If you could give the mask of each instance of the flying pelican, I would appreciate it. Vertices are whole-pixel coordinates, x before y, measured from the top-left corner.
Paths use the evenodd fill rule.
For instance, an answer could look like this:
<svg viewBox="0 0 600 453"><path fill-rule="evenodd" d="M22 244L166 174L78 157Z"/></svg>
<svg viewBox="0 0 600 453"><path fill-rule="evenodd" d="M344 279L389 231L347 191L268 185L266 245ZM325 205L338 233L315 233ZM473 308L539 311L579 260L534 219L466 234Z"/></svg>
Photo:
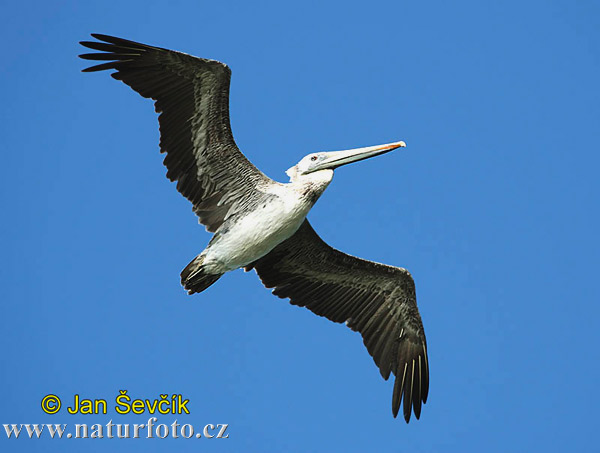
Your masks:
<svg viewBox="0 0 600 453"><path fill-rule="evenodd" d="M345 254L327 245L316 233L306 219L306 215L331 181L335 168L405 147L404 141L344 151L311 153L286 172L291 181L286 184L273 181L256 168L240 151L234 142L229 119L229 89L231 72L228 66L218 61L198 58L182 53L101 34L91 34L99 41L84 41L79 44L99 52L80 55L82 59L105 61L82 71L116 70L110 76L122 81L144 97L154 99L160 127L160 149L164 154L168 180L177 181L177 190L190 201L200 221L213 236L208 245L181 273L181 282L189 294L203 292L226 272L239 268L256 271L265 286L273 289L273 294L337 323L344 323L353 330L361 333L365 345L386 381L392 372L395 376L392 400L392 414L397 417L402 399L404 419L409 422L412 408L417 419L428 396L429 372L426 341L422 323L417 307L414 281L407 270L365 260Z"/></svg>

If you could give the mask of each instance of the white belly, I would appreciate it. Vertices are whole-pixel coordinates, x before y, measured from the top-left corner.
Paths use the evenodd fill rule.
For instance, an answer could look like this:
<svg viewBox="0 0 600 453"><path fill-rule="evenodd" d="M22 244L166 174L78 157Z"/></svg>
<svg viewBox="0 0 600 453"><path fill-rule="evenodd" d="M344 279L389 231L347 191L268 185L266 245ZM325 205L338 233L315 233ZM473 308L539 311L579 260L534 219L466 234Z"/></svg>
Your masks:
<svg viewBox="0 0 600 453"><path fill-rule="evenodd" d="M297 198L287 198L277 198L249 213L230 226L227 231L217 235L215 239L205 251L206 255L204 265L209 272L221 273L242 267L264 256L280 243L294 234L303 222L311 206Z"/></svg>

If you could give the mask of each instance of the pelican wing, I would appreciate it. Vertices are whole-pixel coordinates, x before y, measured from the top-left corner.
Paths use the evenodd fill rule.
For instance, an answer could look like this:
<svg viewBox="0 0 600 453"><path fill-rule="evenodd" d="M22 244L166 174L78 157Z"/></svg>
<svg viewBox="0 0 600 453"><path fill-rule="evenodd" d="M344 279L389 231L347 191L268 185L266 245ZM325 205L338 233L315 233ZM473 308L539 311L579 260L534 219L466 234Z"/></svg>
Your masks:
<svg viewBox="0 0 600 453"><path fill-rule="evenodd" d="M249 162L235 144L230 126L229 115L229 89L231 72L228 66L218 61L197 58L186 54L100 34L91 34L101 42L80 42L83 46L100 52L79 55L82 59L108 61L82 70L88 72L107 70L116 70L111 76L125 83L144 97L151 98L155 101L155 111L159 113L160 135L160 151L167 154L164 160L169 180L177 182L177 190L193 203L194 211L209 231L214 232L228 216L238 211L244 201L254 198L252 192L263 185L273 182Z"/></svg>
<svg viewBox="0 0 600 453"><path fill-rule="evenodd" d="M418 420L421 410L421 403L426 403L429 386L429 374L426 341L422 323L417 307L414 282L409 272L404 269L372 262L342 253L326 244L305 220L297 232L262 258L247 266L246 271L254 268L267 288L274 288L273 294L281 298L289 298L292 304L306 307L316 314L338 323L345 322L351 329L361 333L365 345L386 381L392 372L396 378L393 391L392 406L393 415L397 416L403 398L404 419L409 422L412 408Z"/></svg>

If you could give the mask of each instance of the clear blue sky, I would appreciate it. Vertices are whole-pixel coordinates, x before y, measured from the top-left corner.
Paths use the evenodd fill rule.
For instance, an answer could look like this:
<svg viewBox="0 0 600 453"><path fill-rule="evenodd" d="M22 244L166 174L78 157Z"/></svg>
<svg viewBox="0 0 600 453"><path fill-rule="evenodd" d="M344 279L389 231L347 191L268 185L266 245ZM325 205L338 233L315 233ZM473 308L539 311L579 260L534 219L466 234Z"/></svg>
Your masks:
<svg viewBox="0 0 600 453"><path fill-rule="evenodd" d="M0 451L307 451L462 452L590 451L597 450L600 298L598 282L599 242L600 6L591 1L341 2L162 2L145 0L134 2L9 2L2 9L0 76L2 169L0 241L4 265L0 275L2 362L0 369L0 423L144 423L149 415L118 415L112 407L120 389L139 399L180 393L190 400L190 415L158 415L159 423L229 423L229 439L47 440L10 439L0 429ZM158 149L158 125L152 104L106 74L81 74L86 63L76 57L91 32L111 34L226 62L232 68L231 115L235 140L247 156L270 177L286 182L284 171L309 152L344 149L405 139L406 149L341 169L308 218L331 245L358 256L408 268L416 279L418 301L429 345L432 387L420 420L407 424L391 415L392 383L383 381L358 334L269 295L254 273L232 272L203 294L189 297L179 285L179 272L206 244L209 237L166 175ZM51 392L70 404L74 394L109 401L107 415L43 414L39 401Z"/></svg>

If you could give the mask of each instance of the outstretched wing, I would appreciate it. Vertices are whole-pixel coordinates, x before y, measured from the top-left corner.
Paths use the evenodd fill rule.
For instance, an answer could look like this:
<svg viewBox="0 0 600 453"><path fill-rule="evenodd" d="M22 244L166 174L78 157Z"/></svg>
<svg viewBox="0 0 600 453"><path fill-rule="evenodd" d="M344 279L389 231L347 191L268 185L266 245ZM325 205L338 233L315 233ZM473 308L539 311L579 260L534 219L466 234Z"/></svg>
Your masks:
<svg viewBox="0 0 600 453"><path fill-rule="evenodd" d="M167 177L172 181L177 181L177 190L193 203L195 212L208 231L214 232L228 216L238 211L243 201L252 199L254 190L273 182L249 162L236 146L230 127L229 114L229 88L231 72L226 65L217 61L197 58L186 54L100 34L91 34L101 42L80 42L83 46L100 52L80 55L82 59L108 61L82 70L88 72L107 70L116 70L111 76L125 83L143 96L155 100L155 110L159 114L161 152L166 153L164 163L168 170Z"/></svg>
<svg viewBox="0 0 600 453"><path fill-rule="evenodd" d="M410 421L411 407L418 420L421 410L421 404L426 402L429 388L429 373L426 341L422 323L417 307L414 281L407 270L371 262L342 253L326 244L306 220L297 232L262 258L247 266L246 271L254 268L267 288L274 288L273 294L281 298L289 298L292 304L306 307L316 314L338 323L344 322L352 329L361 333L365 345L386 381L392 372L396 376L392 400L392 412L396 418L403 398L403 411L406 422Z"/></svg>

